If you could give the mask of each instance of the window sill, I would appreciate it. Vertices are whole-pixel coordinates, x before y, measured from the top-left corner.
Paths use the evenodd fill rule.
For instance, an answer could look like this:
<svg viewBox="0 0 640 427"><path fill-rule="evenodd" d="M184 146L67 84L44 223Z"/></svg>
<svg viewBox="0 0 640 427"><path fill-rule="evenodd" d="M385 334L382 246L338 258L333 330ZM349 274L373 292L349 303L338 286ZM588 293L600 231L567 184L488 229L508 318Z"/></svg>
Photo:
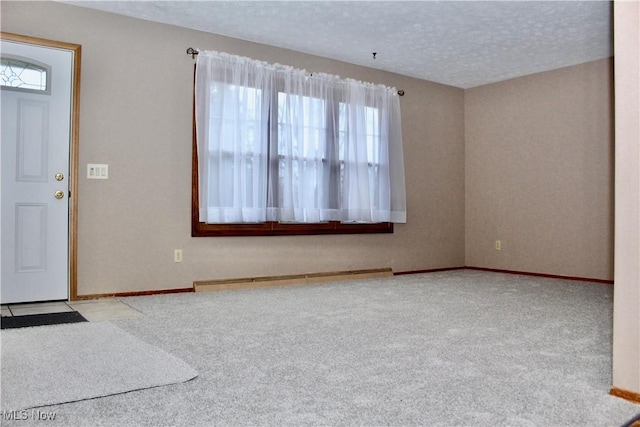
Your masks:
<svg viewBox="0 0 640 427"><path fill-rule="evenodd" d="M317 235L340 234L359 234L382 233L393 233L393 223L357 224L342 223L333 221L327 223L313 224L286 224L275 222L269 222L254 224L207 224L200 222L192 221L192 237L211 237L234 236L270 236L293 235Z"/></svg>

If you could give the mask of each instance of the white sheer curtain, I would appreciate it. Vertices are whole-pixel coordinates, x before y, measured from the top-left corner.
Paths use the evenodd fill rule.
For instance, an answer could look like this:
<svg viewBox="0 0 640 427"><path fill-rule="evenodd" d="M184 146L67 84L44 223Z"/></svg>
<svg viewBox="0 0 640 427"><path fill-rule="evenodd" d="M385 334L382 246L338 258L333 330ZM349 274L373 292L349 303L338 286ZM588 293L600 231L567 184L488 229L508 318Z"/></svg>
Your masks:
<svg viewBox="0 0 640 427"><path fill-rule="evenodd" d="M310 74L305 71L215 52L199 52L196 71L196 121L199 162L200 219L208 223L233 223L270 221L314 223L336 220L346 222L406 222L405 189L399 100L395 90L387 87L343 79L327 74Z"/></svg>
<svg viewBox="0 0 640 427"><path fill-rule="evenodd" d="M343 91L344 99L340 104L339 125L339 135L340 161L344 163L341 179L341 213L340 220L347 222L406 222L404 167L402 145L400 109L397 93L389 88L383 86L348 80Z"/></svg>
<svg viewBox="0 0 640 427"><path fill-rule="evenodd" d="M223 53L201 52L198 56L196 68L196 126L198 146L199 199L201 221L208 223L231 223L264 222L266 218L268 149L269 139L269 108L275 69L264 63Z"/></svg>
<svg viewBox="0 0 640 427"><path fill-rule="evenodd" d="M331 175L335 168L336 155L334 129L334 98L336 78L328 75L310 75L304 71L287 67L280 70L278 77L277 128L273 128L272 141L277 141L277 150L272 150L270 176L269 220L286 222L304 222L316 223L339 219L336 198L337 189Z"/></svg>

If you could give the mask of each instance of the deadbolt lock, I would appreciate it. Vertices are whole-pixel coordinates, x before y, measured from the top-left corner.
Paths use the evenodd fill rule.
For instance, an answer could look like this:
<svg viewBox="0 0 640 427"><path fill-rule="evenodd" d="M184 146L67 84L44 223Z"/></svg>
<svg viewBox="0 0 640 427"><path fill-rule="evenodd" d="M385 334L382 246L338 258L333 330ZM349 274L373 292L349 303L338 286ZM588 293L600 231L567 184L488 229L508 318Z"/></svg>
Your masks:
<svg viewBox="0 0 640 427"><path fill-rule="evenodd" d="M62 173L59 173L55 174L55 179L58 181L62 181L64 179L64 175Z"/></svg>

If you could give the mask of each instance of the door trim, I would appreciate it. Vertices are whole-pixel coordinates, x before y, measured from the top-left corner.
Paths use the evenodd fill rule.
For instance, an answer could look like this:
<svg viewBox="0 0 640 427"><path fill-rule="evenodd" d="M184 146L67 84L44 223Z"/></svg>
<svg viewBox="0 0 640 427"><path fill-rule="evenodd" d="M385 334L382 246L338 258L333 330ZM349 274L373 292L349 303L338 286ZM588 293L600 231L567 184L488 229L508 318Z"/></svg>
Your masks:
<svg viewBox="0 0 640 427"><path fill-rule="evenodd" d="M68 246L69 264L68 273L69 301L78 300L77 281L77 255L78 241L77 237L78 221L78 172L79 160L78 156L79 144L80 83L81 59L81 45L22 35L4 32L0 32L0 39L10 41L66 50L73 52L72 100L70 123L70 162L69 166L70 170L69 182L70 186L69 203L69 227Z"/></svg>

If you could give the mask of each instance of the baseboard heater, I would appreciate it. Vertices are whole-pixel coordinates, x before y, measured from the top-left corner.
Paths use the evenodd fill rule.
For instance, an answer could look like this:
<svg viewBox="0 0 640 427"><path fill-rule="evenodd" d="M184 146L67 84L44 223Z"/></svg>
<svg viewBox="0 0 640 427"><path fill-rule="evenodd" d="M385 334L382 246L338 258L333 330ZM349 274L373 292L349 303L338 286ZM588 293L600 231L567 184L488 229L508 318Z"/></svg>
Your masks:
<svg viewBox="0 0 640 427"><path fill-rule="evenodd" d="M261 288L275 286L295 285L312 284L326 282L363 279L387 277L393 276L393 272L391 268L361 270L304 274L260 277L229 279L193 281L194 292L246 289Z"/></svg>

